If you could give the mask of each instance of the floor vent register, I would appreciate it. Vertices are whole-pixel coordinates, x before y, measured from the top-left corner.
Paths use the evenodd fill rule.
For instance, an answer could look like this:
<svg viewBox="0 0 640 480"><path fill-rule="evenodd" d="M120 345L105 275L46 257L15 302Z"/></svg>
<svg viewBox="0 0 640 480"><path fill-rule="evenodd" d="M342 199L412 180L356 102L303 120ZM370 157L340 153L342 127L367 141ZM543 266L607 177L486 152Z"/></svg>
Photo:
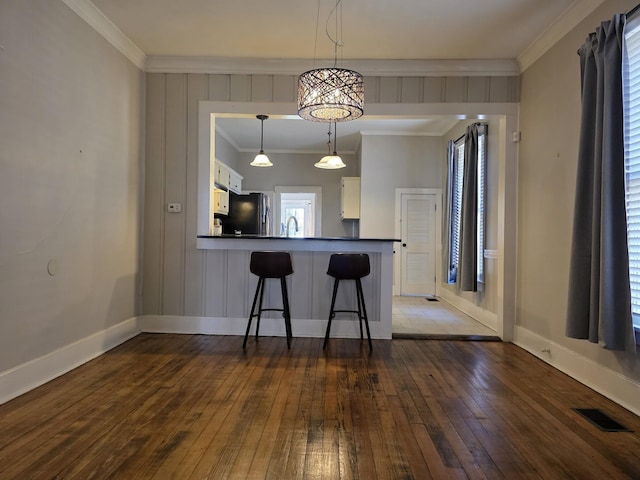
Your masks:
<svg viewBox="0 0 640 480"><path fill-rule="evenodd" d="M572 409L582 416L602 431L611 432L628 432L631 431L610 417L599 409L581 408Z"/></svg>

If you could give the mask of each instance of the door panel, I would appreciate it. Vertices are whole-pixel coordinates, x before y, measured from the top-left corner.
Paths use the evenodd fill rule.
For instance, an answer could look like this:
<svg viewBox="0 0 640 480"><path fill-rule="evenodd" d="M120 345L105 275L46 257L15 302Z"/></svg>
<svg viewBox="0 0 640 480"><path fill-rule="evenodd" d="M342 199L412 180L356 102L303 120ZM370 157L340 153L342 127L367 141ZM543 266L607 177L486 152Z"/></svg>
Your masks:
<svg viewBox="0 0 640 480"><path fill-rule="evenodd" d="M437 195L431 194L401 194L402 206L402 237L401 260L401 295L435 295L436 289L436 205Z"/></svg>

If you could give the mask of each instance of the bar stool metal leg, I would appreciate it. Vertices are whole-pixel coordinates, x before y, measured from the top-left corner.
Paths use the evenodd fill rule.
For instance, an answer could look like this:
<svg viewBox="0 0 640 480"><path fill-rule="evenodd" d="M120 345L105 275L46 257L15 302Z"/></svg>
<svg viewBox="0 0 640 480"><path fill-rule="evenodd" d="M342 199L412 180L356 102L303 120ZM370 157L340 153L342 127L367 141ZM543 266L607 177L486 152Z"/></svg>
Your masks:
<svg viewBox="0 0 640 480"><path fill-rule="evenodd" d="M246 348L247 339L249 334L251 325L255 310L257 300L261 290L262 283L264 279L260 277L258 280L257 288L255 293L249 318L243 344L243 349Z"/></svg>
<svg viewBox="0 0 640 480"><path fill-rule="evenodd" d="M362 310L362 316L360 322L364 319L367 333L369 347L372 351L372 344L369 325L368 320L362 287L360 279L356 279L356 286L357 294L359 301L359 307L361 304ZM361 331L361 339L362 337L362 325L360 325Z"/></svg>
<svg viewBox="0 0 640 480"><path fill-rule="evenodd" d="M262 281L260 287L260 292L258 309L256 321L256 329L255 334L256 340L257 340L259 336L259 332L261 317L261 313L264 311L262 307L263 305L263 300L266 280L265 278L261 278Z"/></svg>
<svg viewBox="0 0 640 480"><path fill-rule="evenodd" d="M363 333L362 318L363 318L362 311L362 307L363 301L358 290L358 284L356 279L356 289L357 307L357 311L359 323L360 334L360 338L362 341L363 337Z"/></svg>
<svg viewBox="0 0 640 480"><path fill-rule="evenodd" d="M287 345L290 350L291 347L292 330L291 327L291 319L289 307L289 303L287 287L285 277L280 277L283 302L283 315L285 322L285 326L287 341Z"/></svg>
<svg viewBox="0 0 640 480"><path fill-rule="evenodd" d="M336 297L339 283L339 279L335 279L334 284L331 304L327 327L324 341L323 346L323 350L325 350L328 342L332 321L335 316L335 312L334 310Z"/></svg>

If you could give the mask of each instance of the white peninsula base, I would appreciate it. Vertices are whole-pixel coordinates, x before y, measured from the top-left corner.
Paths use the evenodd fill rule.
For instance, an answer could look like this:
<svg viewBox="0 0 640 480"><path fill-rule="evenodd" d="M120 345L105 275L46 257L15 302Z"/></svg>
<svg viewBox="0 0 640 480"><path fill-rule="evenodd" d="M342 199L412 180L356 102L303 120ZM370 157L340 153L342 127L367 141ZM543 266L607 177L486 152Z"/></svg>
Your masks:
<svg viewBox="0 0 640 480"><path fill-rule="evenodd" d="M372 338L391 339L392 331L393 245L394 239L323 238L237 237L229 236L217 237L202 236L197 239L197 248L207 250L204 270L206 290L202 317L168 316L145 316L140 319L142 330L147 332L233 335L244 335L258 278L249 272L250 252L257 250L287 251L291 253L294 273L287 278L294 342L296 337L323 337L327 324L334 279L326 273L330 255L339 252L367 253L370 257L371 273L362 282ZM360 338L360 332L356 314L339 313L332 322L331 338ZM260 336L285 336L284 321L280 312L265 312L261 319ZM354 281L342 281L336 301L336 309L357 309ZM279 281L267 279L263 307L281 308L282 304ZM250 332L254 335L255 321Z"/></svg>

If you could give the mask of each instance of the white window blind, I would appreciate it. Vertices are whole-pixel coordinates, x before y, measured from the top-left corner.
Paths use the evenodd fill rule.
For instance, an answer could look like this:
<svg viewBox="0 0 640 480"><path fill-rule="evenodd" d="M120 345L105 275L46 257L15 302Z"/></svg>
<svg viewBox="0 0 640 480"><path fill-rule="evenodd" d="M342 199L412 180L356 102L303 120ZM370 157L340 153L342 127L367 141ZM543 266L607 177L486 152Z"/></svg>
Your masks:
<svg viewBox="0 0 640 480"><path fill-rule="evenodd" d="M450 258L450 265L455 267L456 271L459 260L459 245L461 222L462 195L464 172L464 137L455 142L454 147L453 175L452 196L452 208Z"/></svg>
<svg viewBox="0 0 640 480"><path fill-rule="evenodd" d="M629 272L631 291L632 311L635 326L640 328L640 18L636 17L627 21L624 34L623 85L623 96L625 141L625 184L627 219L627 232L629 255Z"/></svg>
<svg viewBox="0 0 640 480"><path fill-rule="evenodd" d="M478 137L478 161L477 165L478 171L478 197L477 230L477 280L480 284L484 282L484 257L485 235L485 195L486 147L486 135L481 133Z"/></svg>

